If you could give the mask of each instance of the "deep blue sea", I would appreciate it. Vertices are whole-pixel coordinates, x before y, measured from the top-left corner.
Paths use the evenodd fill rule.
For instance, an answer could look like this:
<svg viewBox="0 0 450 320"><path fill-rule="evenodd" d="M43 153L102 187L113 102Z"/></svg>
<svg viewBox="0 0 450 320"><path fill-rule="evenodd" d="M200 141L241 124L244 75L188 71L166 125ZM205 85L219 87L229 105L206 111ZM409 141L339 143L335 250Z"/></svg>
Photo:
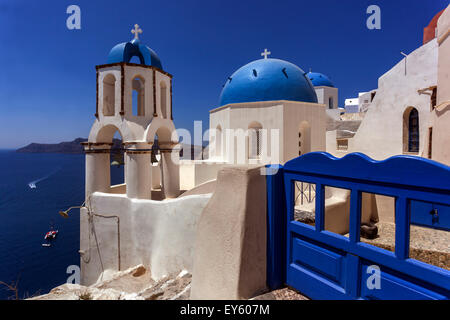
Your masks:
<svg viewBox="0 0 450 320"><path fill-rule="evenodd" d="M79 210L72 210L69 219L64 219L58 214L59 210L76 205L81 205L84 199L85 163L84 155L54 154L37 154L19 153L7 150L0 150L0 281L10 283L18 281L19 297L24 298L38 293L44 294L56 286L65 283L70 275L66 273L68 265L79 265ZM43 247L45 233L50 230L51 225L60 232L50 247ZM111 176L113 184L123 182L123 168L112 167ZM0 299L10 299L13 293L0 284ZM35 182L36 188L32 189L27 185L31 182Z"/></svg>

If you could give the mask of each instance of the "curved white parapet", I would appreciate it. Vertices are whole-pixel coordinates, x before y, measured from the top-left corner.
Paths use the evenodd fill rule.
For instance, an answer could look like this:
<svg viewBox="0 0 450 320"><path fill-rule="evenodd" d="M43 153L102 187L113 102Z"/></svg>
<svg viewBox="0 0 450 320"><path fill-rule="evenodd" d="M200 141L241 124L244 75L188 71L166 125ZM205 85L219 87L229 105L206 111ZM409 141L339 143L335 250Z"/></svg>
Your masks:
<svg viewBox="0 0 450 320"><path fill-rule="evenodd" d="M107 216L112 215L118 216L120 221L120 260L121 270L140 264L145 265L151 272L153 280L157 280L167 275L184 270L191 272L193 260L194 242L197 225L201 213L211 197L211 194L194 195L180 198L161 201L130 199L124 195L95 192L91 197L90 202L93 213ZM95 282L102 271L102 263L104 270L118 270L118 244L117 219L108 219L95 216L93 220L95 228L89 227L86 213L82 211L80 226L80 249L84 252L81 258L81 283L86 286ZM95 235L96 233L100 254L98 253Z"/></svg>

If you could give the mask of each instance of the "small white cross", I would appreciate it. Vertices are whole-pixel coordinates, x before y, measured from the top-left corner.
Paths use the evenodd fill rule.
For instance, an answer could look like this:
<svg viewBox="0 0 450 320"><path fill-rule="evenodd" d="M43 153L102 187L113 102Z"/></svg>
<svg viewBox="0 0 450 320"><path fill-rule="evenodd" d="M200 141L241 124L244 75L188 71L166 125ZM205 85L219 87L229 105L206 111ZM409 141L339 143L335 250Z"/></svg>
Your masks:
<svg viewBox="0 0 450 320"><path fill-rule="evenodd" d="M264 56L264 59L267 59L267 56L271 54L271 52L266 50L268 49L266 48L262 54L261 52L261 56Z"/></svg>
<svg viewBox="0 0 450 320"><path fill-rule="evenodd" d="M136 39L139 39L139 33L142 34L143 30L139 28L139 26L140 25L136 24L134 26L134 30L133 28L131 31L132 34L133 32L135 40Z"/></svg>

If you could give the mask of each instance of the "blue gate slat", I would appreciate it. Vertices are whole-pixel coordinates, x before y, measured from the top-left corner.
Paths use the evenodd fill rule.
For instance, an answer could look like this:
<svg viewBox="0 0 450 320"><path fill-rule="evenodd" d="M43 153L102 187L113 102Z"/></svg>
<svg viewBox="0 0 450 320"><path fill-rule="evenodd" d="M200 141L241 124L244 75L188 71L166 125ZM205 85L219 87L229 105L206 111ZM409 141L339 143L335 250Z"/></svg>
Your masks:
<svg viewBox="0 0 450 320"><path fill-rule="evenodd" d="M410 236L409 238L410 230L410 224L408 210L408 199L403 196L397 198L395 202L395 253L396 257L400 259L404 259L408 258L409 254L409 250Z"/></svg>
<svg viewBox="0 0 450 320"><path fill-rule="evenodd" d="M349 238L351 242L355 243L360 240L360 233L361 213L361 206L362 208L361 199L361 192L357 189L352 188L350 196L350 213Z"/></svg>
<svg viewBox="0 0 450 320"><path fill-rule="evenodd" d="M376 161L361 153L352 153L347 155L342 158L337 158L325 152L312 152L288 161L284 166L285 171L304 172L313 173L330 177L332 179L340 177L348 179L354 179L364 181L370 181L378 183L407 185L445 191L447 194L450 193L450 171L448 166L429 159L406 155L398 156L394 156L382 161Z"/></svg>
<svg viewBox="0 0 450 320"><path fill-rule="evenodd" d="M268 166L267 185L267 235L267 281L268 287L272 290L278 289L286 282L285 271L285 216L285 205L283 185L283 167L280 165L275 165L273 166Z"/></svg>

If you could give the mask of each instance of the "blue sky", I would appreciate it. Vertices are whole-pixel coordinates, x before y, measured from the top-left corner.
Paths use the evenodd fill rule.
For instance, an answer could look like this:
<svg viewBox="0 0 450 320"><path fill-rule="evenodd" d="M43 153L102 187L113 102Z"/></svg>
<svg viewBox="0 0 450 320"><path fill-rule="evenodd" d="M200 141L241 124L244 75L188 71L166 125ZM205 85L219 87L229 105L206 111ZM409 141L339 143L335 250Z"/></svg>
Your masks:
<svg viewBox="0 0 450 320"><path fill-rule="evenodd" d="M176 126L192 130L194 120L203 120L204 130L208 128L209 110L217 106L222 86L229 75L241 66L260 57L260 53L267 47L272 53L271 57L291 61L306 71L310 69L327 74L339 89L341 107L345 98L356 96L358 92L376 88L378 78L403 58L399 51L409 53L421 45L424 28L436 13L448 5L448 0L330 0L314 1L296 0L260 1L252 0L195 0L131 1L95 0L47 1L0 0L0 113L0 148L16 148L32 142L49 143L72 140L77 137L87 137L94 119L95 107L95 65L104 64L110 49L116 44L132 39L131 29L136 22L144 29L140 40L155 50L161 58L164 69L173 75L173 111ZM381 7L381 30L367 30L366 25L366 9L371 3ZM66 9L71 3L81 7L81 30L68 30L66 26Z"/></svg>

